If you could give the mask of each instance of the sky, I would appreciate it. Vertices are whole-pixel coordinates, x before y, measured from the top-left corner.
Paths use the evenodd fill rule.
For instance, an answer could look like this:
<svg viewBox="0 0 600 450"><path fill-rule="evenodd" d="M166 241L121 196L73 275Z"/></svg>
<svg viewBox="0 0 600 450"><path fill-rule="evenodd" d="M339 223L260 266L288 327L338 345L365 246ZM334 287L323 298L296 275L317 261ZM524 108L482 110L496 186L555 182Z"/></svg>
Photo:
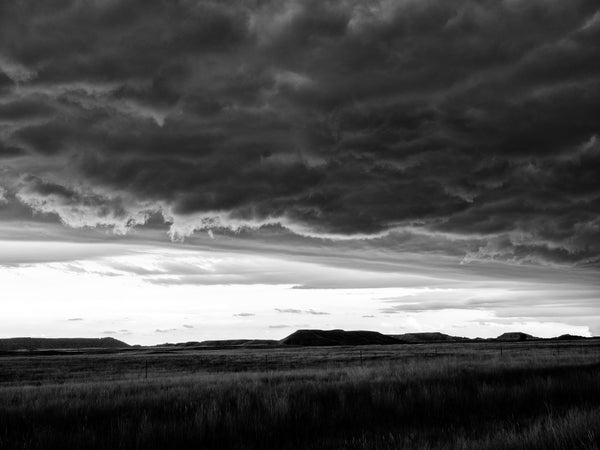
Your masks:
<svg viewBox="0 0 600 450"><path fill-rule="evenodd" d="M390 334L430 331L473 337L492 337L511 330L547 337L563 334L600 335L600 7L596 0L227 0L9 0L0 2L0 337L113 337L135 345L233 338L281 338L300 328L375 330Z"/></svg>

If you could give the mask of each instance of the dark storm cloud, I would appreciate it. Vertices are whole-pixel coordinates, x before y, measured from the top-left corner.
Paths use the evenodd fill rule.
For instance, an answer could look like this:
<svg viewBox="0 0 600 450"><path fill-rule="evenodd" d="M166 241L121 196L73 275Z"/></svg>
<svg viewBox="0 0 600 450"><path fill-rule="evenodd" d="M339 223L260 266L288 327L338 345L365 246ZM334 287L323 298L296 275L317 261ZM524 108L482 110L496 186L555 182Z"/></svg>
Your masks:
<svg viewBox="0 0 600 450"><path fill-rule="evenodd" d="M29 119L33 119L42 117L51 116L54 111L54 109L49 105L39 100L28 99L22 100L10 101L6 103L0 104L0 121L19 121Z"/></svg>
<svg viewBox="0 0 600 450"><path fill-rule="evenodd" d="M15 146L9 145L3 144L5 143L0 142L0 159L8 158L12 158L25 155L25 151L21 148Z"/></svg>
<svg viewBox="0 0 600 450"><path fill-rule="evenodd" d="M63 223L73 226L96 226L100 225L111 226L114 230L125 232L129 226L133 226L136 222L136 218L130 215L125 206L123 201L119 196L111 197L89 191L85 188L79 190L56 183L47 181L32 175L25 175L20 181L16 197L22 204L30 207L32 211L46 215L58 215ZM137 222L144 222L144 217L138 217Z"/></svg>
<svg viewBox="0 0 600 450"><path fill-rule="evenodd" d="M535 263L598 264L600 252L600 144L600 45L600 16L597 2L591 0L419 1L236 1L232 2L135 0L115 1L56 0L49 2L3 2L0 11L0 162L9 166L7 192L38 212L57 214L63 222L73 226L106 225L122 230L160 216L173 227L172 236L210 227L234 227L279 222L298 233L330 235L370 235L403 229L387 239L405 248L422 247L470 260L486 258Z"/></svg>

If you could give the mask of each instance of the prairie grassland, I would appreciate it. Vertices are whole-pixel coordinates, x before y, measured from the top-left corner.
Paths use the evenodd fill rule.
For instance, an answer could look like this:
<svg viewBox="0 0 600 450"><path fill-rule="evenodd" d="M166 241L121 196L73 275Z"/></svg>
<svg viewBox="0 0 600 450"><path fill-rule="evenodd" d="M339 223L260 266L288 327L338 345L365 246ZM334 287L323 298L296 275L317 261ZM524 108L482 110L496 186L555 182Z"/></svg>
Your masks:
<svg viewBox="0 0 600 450"><path fill-rule="evenodd" d="M348 348L316 348L174 352L161 354L138 352L115 354L0 358L0 448L5 449L342 449L446 448L451 449L597 449L600 445L600 349L597 344L564 345L559 352L543 343L506 345L502 349L473 345ZM145 361L149 359L149 376L145 379Z"/></svg>

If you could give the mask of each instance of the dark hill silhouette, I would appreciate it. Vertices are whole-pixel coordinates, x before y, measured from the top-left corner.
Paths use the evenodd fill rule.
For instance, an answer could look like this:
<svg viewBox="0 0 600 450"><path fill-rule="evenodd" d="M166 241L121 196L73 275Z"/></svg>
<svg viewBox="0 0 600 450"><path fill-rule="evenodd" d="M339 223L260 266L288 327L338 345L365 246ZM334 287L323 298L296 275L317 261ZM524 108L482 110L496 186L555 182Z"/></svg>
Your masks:
<svg viewBox="0 0 600 450"><path fill-rule="evenodd" d="M231 340L206 340L199 343L199 346L219 347L228 346L244 347L276 345L279 342L274 340L250 339L233 339Z"/></svg>
<svg viewBox="0 0 600 450"><path fill-rule="evenodd" d="M375 345L398 344L399 342L395 338L373 331L346 331L337 329L335 330L310 330L304 329L295 332L278 342L283 345L302 346L327 346L346 345L350 346L357 345Z"/></svg>
<svg viewBox="0 0 600 450"><path fill-rule="evenodd" d="M519 332L506 332L508 333L504 333L496 338L496 340L501 341L517 341L536 340L541 339L525 333Z"/></svg>
<svg viewBox="0 0 600 450"><path fill-rule="evenodd" d="M104 349L117 349L130 347L126 343L110 337L100 338L38 338L23 337L17 338L0 339L0 351L34 350L77 349L97 348Z"/></svg>
<svg viewBox="0 0 600 450"><path fill-rule="evenodd" d="M587 339L586 337L582 336L568 334L564 334L562 335L551 339L560 340L583 340Z"/></svg>
<svg viewBox="0 0 600 450"><path fill-rule="evenodd" d="M158 345L160 347L192 348L227 348L264 347L273 346L279 344L279 341L262 339L227 339L223 340L214 340L192 341L181 343L169 343Z"/></svg>
<svg viewBox="0 0 600 450"><path fill-rule="evenodd" d="M237 339L194 341L164 344L148 347L137 345L132 347L126 343L110 337L102 338L35 338L25 337L0 339L0 352L7 352L27 350L34 351L90 350L103 351L119 350L129 348L150 348L159 347L179 349L234 348L262 348L280 346L335 346L424 344L428 343L432 344L481 342L518 342L536 340L561 341L595 339L599 339L567 334L551 338L540 338L521 332L511 332L505 333L495 338L469 338L453 336L438 332L410 333L395 335L388 335L373 331L347 331L339 329L330 330L308 329L301 329L278 341L262 339Z"/></svg>
<svg viewBox="0 0 600 450"><path fill-rule="evenodd" d="M438 332L424 332L422 333L409 333L398 335L390 335L400 341L404 343L418 343L441 342L454 342L463 341L466 339L452 336Z"/></svg>
<svg viewBox="0 0 600 450"><path fill-rule="evenodd" d="M443 343L494 342L515 342L544 339L521 332L507 332L495 338L488 339L457 337L438 332L408 333L397 335L385 335L377 332L369 331L319 330L302 329L295 332L278 342L282 345L306 346L367 345L408 344L433 343ZM563 335L549 340L569 340L588 339L584 337L569 335Z"/></svg>

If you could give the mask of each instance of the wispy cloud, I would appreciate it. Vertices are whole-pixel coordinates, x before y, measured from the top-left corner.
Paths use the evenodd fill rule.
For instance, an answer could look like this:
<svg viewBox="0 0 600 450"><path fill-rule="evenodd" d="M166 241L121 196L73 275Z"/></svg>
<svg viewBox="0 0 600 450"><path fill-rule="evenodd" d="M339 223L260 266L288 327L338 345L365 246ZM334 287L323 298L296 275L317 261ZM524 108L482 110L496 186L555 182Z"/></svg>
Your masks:
<svg viewBox="0 0 600 450"><path fill-rule="evenodd" d="M286 309L279 308L275 308L275 312L276 311L280 313L295 314L301 314L302 312L302 310L290 308L284 308Z"/></svg>
<svg viewBox="0 0 600 450"><path fill-rule="evenodd" d="M293 314L299 314L320 315L329 315L329 313L328 312L318 311L313 309L303 310L291 308L275 308L275 309L278 313Z"/></svg>

